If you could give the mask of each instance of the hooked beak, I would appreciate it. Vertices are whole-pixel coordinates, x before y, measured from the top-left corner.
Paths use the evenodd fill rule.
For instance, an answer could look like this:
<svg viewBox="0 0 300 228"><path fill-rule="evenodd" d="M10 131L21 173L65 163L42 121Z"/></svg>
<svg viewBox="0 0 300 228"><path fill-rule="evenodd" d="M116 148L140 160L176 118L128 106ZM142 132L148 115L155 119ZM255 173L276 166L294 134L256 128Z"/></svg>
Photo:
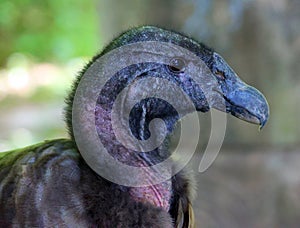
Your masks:
<svg viewBox="0 0 300 228"><path fill-rule="evenodd" d="M229 112L233 115L242 120L252 123L260 125L260 130L264 127L268 119L269 115L269 107L266 99L261 92L254 88L243 83L242 83L234 90L227 93L229 94L223 94L223 96L226 101L226 106L227 112Z"/></svg>
<svg viewBox="0 0 300 228"><path fill-rule="evenodd" d="M226 112L230 113L240 119L248 122L260 125L260 130L264 127L268 119L269 115L269 107L266 99L261 92L254 88L244 83L219 54L214 53L213 57L214 61L213 66L216 78L219 78L219 87L215 90L220 96L221 100L225 101L226 108ZM224 106L217 102L214 108L224 111ZM215 72L219 72L218 74Z"/></svg>

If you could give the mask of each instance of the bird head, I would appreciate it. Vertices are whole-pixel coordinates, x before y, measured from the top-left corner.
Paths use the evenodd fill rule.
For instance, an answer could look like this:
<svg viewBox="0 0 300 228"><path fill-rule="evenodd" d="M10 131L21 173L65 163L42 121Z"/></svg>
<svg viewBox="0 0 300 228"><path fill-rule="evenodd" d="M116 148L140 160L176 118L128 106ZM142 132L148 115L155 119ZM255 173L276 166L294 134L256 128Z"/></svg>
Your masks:
<svg viewBox="0 0 300 228"><path fill-rule="evenodd" d="M144 77L150 74L155 74L174 82L178 83L189 96L193 102L197 111L205 112L212 108L227 112L240 119L248 122L260 125L261 129L266 123L269 116L269 109L268 104L263 94L253 87L248 85L240 79L234 71L219 54L210 48L203 44L198 42L191 38L179 33L151 26L145 26L132 29L122 34L109 45L102 53L102 55L118 47L135 43L153 41L176 45L185 49L197 56L199 61L206 66L206 73L203 72L203 66L201 72L197 71L191 60L178 51L177 58L166 53L163 54L169 58L169 64L164 64L160 65L156 64L148 65L142 73ZM211 79L218 83L211 85ZM195 70L189 71L188 68L192 66ZM198 87L201 83L203 86Z"/></svg>
<svg viewBox="0 0 300 228"><path fill-rule="evenodd" d="M135 167L144 166L145 162L153 169L159 169L155 173L161 174L163 169L169 175L168 166L161 169L154 165L159 164L170 156L169 151L165 149L165 136L174 130L175 123L185 114L194 111L206 112L212 108L229 113L245 121L264 126L269 116L269 109L266 99L259 91L243 82L219 54L210 48L183 34L151 26L143 26L128 30L115 39L85 67L75 82L73 89L67 100L66 119L70 134L78 146L81 153L89 165L112 181L116 181L122 173L132 173L115 160ZM138 171L135 176L135 187L146 176ZM107 161L111 158L106 156L106 152L99 156L99 152L106 151L115 159ZM159 180L164 179L165 175L157 175ZM116 183L124 183L123 179ZM102 168L110 164L107 169ZM164 121L164 125L160 120Z"/></svg>
<svg viewBox="0 0 300 228"><path fill-rule="evenodd" d="M131 45L129 52L134 53L134 44L141 44L149 42L157 42L154 46L143 50L144 54L150 53L152 56L157 54L166 58L164 63L152 61L145 61L142 63L129 66L121 70L108 81L104 87L105 88L101 93L106 100L99 103L108 103L112 107L113 100L110 100L130 83L142 78L150 77L155 78L162 78L175 83L186 93L197 111L205 112L213 108L229 113L238 118L251 123L257 124L263 127L268 120L269 112L268 104L261 92L243 82L221 56L213 50L205 45L183 34L152 26L144 26L128 30L120 35L109 44L100 54L95 56L89 64L84 68L74 84L73 89L67 98L66 119L70 134L73 139L74 135L72 123L73 102L76 91L80 82L85 74L89 71L102 71L94 66L99 59L117 49ZM171 105L165 105L160 101L150 101L145 103L150 111L147 116L148 120L143 121L146 125L154 118L160 118L169 121L170 131L172 131L174 124L180 117L176 111L182 111L172 109ZM141 84L141 89L131 86L132 90L130 90L131 96L125 97L138 97L144 93L161 87L161 82L153 81L147 84ZM123 52L112 59L105 65L111 65L118 66L118 61L121 61ZM177 94L171 94L173 98L174 103L178 102L177 107L186 109L185 102L176 99ZM137 138L141 138L139 126L134 126L135 129L131 129ZM166 45L172 45L181 48L176 48L170 52L165 50ZM142 108L140 104L136 109L138 113L142 114ZM132 123L140 123L140 114ZM173 118L166 119L170 114ZM186 110L187 114L191 110ZM157 43L163 44L158 46ZM99 96L99 93L94 95Z"/></svg>

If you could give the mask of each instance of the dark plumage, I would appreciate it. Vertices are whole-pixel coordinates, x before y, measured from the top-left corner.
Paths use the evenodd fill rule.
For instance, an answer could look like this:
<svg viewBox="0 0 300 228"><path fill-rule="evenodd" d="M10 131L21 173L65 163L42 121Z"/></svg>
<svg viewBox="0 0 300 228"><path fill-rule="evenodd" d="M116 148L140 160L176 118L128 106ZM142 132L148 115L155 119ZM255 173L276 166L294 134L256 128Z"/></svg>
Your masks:
<svg viewBox="0 0 300 228"><path fill-rule="evenodd" d="M99 55L95 56L79 75L67 100L66 120L71 139L61 139L49 141L19 150L4 153L0 154L0 227L54 227L193 227L194 221L192 208L193 190L188 172L182 171L163 183L142 187L131 187L115 184L101 177L88 166L77 147L72 125L73 103L77 87L84 73L103 55L119 47L138 42L157 41L175 44L189 50L198 56L214 74L220 85L221 92L217 95L225 99L226 111L244 120L263 126L267 120L269 111L265 98L258 91L242 82L222 58L211 49L181 34L151 26L144 26L127 31L111 42ZM198 111L207 112L210 107L201 89L183 70L157 63L140 63L129 67L121 71L110 79L99 93L95 110L95 118L96 128L100 138L107 147L111 156L127 164L136 166L157 164L170 156L167 142L150 152L137 154L117 143L109 124L112 105L117 94L134 80L147 77L168 79L180 86L190 98ZM149 98L135 105L130 114L130 126L132 133L137 139L144 140L150 138L149 124L152 119L159 118L165 121L168 133L172 132L179 116L175 109L162 100ZM150 87L142 88L146 91L151 91L157 84ZM183 63L178 60L174 64L180 68ZM211 107L221 109L217 103ZM180 104L183 110L186 104Z"/></svg>

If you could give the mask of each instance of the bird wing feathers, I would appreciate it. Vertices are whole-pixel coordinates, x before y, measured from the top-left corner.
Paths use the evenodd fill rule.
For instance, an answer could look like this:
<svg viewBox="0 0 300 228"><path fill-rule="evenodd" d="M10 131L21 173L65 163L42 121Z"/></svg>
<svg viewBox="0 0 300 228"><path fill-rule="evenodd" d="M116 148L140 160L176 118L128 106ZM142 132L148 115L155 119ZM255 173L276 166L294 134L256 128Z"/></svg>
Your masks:
<svg viewBox="0 0 300 228"><path fill-rule="evenodd" d="M12 225L26 227L53 226L58 226L63 227L67 225L73 227L118 227L121 223L123 227L175 227L170 215L167 211L148 205L132 201L127 192L123 192L115 184L111 183L100 177L95 173L84 163L72 141L68 140L53 140L15 151L7 152L0 156L0 227L9 227ZM186 211L186 198L182 198L184 205L180 211L182 220L182 227L191 227L185 225L191 223L189 212ZM181 199L177 195L175 199Z"/></svg>
<svg viewBox="0 0 300 228"><path fill-rule="evenodd" d="M178 228L194 228L195 226L195 221L193 209L191 203L188 203L188 206L186 211L184 211L182 207L182 203L180 201L179 203L178 214L175 227Z"/></svg>
<svg viewBox="0 0 300 228"><path fill-rule="evenodd" d="M192 173L185 169L184 169L172 178L173 188L173 201L171 207L170 213L173 218L175 222L175 228L195 228L195 220L193 208L191 203L194 197L195 193L194 182Z"/></svg>

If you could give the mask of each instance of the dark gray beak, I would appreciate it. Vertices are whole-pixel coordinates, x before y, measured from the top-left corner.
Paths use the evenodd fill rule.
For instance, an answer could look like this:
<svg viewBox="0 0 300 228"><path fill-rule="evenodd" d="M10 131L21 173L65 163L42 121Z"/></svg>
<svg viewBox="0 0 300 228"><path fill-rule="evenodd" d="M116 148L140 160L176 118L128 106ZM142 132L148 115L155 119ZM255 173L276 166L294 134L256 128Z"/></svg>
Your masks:
<svg viewBox="0 0 300 228"><path fill-rule="evenodd" d="M248 122L260 125L260 129L263 128L267 121L269 116L269 107L267 101L263 95L256 89L241 82L242 85L238 86L235 90L229 92L225 95L223 95L227 103L226 108L228 112L240 119Z"/></svg>
<svg viewBox="0 0 300 228"><path fill-rule="evenodd" d="M261 92L243 82L237 75L229 66L221 56L216 53L212 56L214 57L213 71L217 79L218 79L221 90L218 93L225 99L226 107L226 112L230 113L238 118L248 122L260 125L260 128L263 128L267 121L269 116L269 107L266 99ZM220 107L216 107L220 109Z"/></svg>

